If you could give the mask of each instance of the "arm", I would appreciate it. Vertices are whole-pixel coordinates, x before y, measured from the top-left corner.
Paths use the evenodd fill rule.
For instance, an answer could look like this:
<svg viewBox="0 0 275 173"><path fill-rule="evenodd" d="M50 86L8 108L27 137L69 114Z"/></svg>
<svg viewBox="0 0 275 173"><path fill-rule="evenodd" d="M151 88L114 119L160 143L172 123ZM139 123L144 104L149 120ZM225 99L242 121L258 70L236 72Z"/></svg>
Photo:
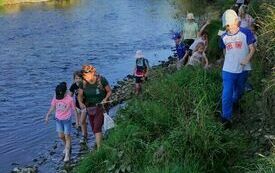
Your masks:
<svg viewBox="0 0 275 173"><path fill-rule="evenodd" d="M70 91L69 94L72 98L74 94L74 93Z"/></svg>
<svg viewBox="0 0 275 173"><path fill-rule="evenodd" d="M145 59L146 71L144 76L147 77L149 74L149 70L150 66L149 65L149 61L146 59Z"/></svg>
<svg viewBox="0 0 275 173"><path fill-rule="evenodd" d="M48 123L50 114L54 111L55 107L53 106L51 106L47 113L45 117L45 119L46 125Z"/></svg>
<svg viewBox="0 0 275 173"><path fill-rule="evenodd" d="M107 101L111 95L112 93L111 87L108 85L105 86L106 95L104 99L102 100L103 104L105 102L107 102Z"/></svg>
<svg viewBox="0 0 275 173"><path fill-rule="evenodd" d="M136 66L133 71L133 76L135 76L136 68Z"/></svg>
<svg viewBox="0 0 275 173"><path fill-rule="evenodd" d="M201 35L203 31L204 31L208 24L209 26L210 22L208 19L207 22L202 26L200 30L197 34L197 37L201 37L203 35Z"/></svg>
<svg viewBox="0 0 275 173"><path fill-rule="evenodd" d="M86 106L85 105L83 102L83 89L80 89L79 87L78 92L78 98L77 98L81 109L85 109Z"/></svg>
<svg viewBox="0 0 275 173"><path fill-rule="evenodd" d="M72 109L73 110L75 117L77 123L77 110L74 102L73 99L71 103Z"/></svg>
<svg viewBox="0 0 275 173"><path fill-rule="evenodd" d="M242 60L241 65L245 65L249 63L251 59L255 52L255 48L254 44L250 44L249 47L249 54Z"/></svg>
<svg viewBox="0 0 275 173"><path fill-rule="evenodd" d="M208 67L208 63L209 63L207 58L205 54L204 53L205 66L206 69Z"/></svg>
<svg viewBox="0 0 275 173"><path fill-rule="evenodd" d="M188 49L185 53L184 58L183 56L182 61L183 63L186 62L186 58L188 58L189 52L189 51ZM184 63L183 65L185 65Z"/></svg>

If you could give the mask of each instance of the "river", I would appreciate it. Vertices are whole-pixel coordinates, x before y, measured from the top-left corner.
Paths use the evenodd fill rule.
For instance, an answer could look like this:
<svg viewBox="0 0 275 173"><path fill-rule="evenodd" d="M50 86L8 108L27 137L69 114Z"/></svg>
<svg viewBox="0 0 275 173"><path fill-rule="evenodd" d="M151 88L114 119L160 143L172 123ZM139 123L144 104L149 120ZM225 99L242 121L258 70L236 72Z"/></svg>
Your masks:
<svg viewBox="0 0 275 173"><path fill-rule="evenodd" d="M47 126L44 122L44 116L48 109L54 93L55 86L62 81L66 81L68 85L72 83L72 73L76 70L80 69L82 64L91 63L96 67L98 71L108 79L111 85L133 71L135 61L134 54L137 49L142 49L145 55L149 60L151 65L157 64L159 60L165 60L171 53L170 48L173 43L171 39L170 31L175 24L173 17L173 9L166 0L118 0L114 1L104 0L71 0L54 2L56 1L15 5L0 8L0 63L1 67L0 86L0 173L10 172L13 167L31 165L41 162L39 172L51 173L56 171L57 167L62 163L62 146L57 137L53 118ZM79 140L74 129L73 136L73 158L77 157L77 152ZM93 137L90 135L89 147L93 146ZM50 153L55 147L57 148L55 153ZM44 157L48 160L41 161Z"/></svg>

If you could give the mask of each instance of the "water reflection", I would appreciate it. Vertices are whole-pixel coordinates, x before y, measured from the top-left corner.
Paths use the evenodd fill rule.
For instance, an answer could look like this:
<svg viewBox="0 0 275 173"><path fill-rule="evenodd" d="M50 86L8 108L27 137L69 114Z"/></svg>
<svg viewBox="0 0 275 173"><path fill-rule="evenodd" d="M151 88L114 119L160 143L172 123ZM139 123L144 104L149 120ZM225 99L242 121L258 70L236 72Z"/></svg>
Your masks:
<svg viewBox="0 0 275 173"><path fill-rule="evenodd" d="M79 5L84 1L80 0L57 0L49 1L41 0L41 2L37 2L33 3L33 2L20 3L9 5L7 5L1 6L1 2L0 5L0 14L15 14L21 12L25 10L37 8L39 6L41 6L47 9L62 9L64 10L73 8Z"/></svg>

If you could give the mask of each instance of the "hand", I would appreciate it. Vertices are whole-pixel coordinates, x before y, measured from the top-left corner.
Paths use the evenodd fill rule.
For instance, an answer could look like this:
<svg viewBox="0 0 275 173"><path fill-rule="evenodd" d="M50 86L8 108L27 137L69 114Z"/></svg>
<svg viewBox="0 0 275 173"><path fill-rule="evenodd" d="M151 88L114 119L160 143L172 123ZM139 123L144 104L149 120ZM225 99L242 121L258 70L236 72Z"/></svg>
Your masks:
<svg viewBox="0 0 275 173"><path fill-rule="evenodd" d="M80 105L81 110L85 109L86 107L84 104L79 102L79 107Z"/></svg>
<svg viewBox="0 0 275 173"><path fill-rule="evenodd" d="M209 19L206 21L206 25L209 25L210 24L210 20Z"/></svg>
<svg viewBox="0 0 275 173"><path fill-rule="evenodd" d="M101 103L106 103L108 101L106 100L108 99L104 98Z"/></svg>
<svg viewBox="0 0 275 173"><path fill-rule="evenodd" d="M240 64L243 66L248 64L249 62L250 61L246 58L244 58L241 62Z"/></svg>
<svg viewBox="0 0 275 173"><path fill-rule="evenodd" d="M45 118L45 123L48 124L49 118L49 116L47 114Z"/></svg>

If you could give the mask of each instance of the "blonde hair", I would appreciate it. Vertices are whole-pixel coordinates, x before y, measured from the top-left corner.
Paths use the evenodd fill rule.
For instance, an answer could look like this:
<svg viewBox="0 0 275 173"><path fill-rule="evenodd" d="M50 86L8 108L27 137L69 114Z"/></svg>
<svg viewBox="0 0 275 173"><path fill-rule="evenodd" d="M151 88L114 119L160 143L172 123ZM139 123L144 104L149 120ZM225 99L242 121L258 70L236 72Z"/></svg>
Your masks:
<svg viewBox="0 0 275 173"><path fill-rule="evenodd" d="M201 46L204 50L205 47L205 44L203 42L199 42L196 46L195 51L199 51L198 50Z"/></svg>

